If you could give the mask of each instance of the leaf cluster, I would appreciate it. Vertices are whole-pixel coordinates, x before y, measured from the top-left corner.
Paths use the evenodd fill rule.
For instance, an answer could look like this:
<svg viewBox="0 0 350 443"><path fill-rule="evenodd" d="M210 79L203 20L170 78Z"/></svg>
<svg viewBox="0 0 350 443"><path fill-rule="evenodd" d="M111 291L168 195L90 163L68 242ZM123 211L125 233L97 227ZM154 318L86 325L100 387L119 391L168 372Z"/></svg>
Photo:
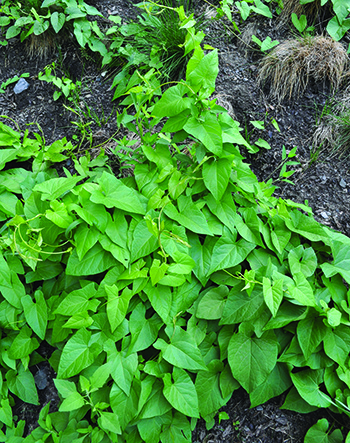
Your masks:
<svg viewBox="0 0 350 443"><path fill-rule="evenodd" d="M83 47L87 44L92 51L98 52L102 55L108 52L103 42L103 34L99 28L96 21L89 21L89 16L103 16L95 7L89 5L82 0L44 0L43 2L39 0L26 1L23 5L19 2L12 0L6 0L1 3L0 10L1 14L0 21L0 27L6 29L6 40L2 44L6 44L8 39L12 38L19 35L22 42L29 37L33 35L38 36L49 33L54 35L59 33L63 29L73 31L79 45Z"/></svg>
<svg viewBox="0 0 350 443"><path fill-rule="evenodd" d="M1 330L0 365L0 441L33 443L67 441L76 443L143 442L191 442L191 433L199 416L204 418L209 429L214 423L214 417L240 385L249 393L252 407L288 390L284 408L305 412L326 406L337 412L344 409L349 395L349 323L350 239L315 222L309 207L273 197L271 184L259 183L240 153L237 145L246 145L238 124L211 98L218 70L217 50L206 53L197 46L187 66L185 80L175 83L159 96L160 82L150 73L129 91L123 103L134 111L119 114L119 124L140 135L140 153L133 176L118 180L111 172L103 150L97 159L74 158L75 176L66 171L60 177L52 163L62 161L69 145L64 139L48 147L38 134L35 139L0 124L0 236L0 324ZM61 399L59 410L51 413L49 403L41 411L37 428L25 437L23 421L17 422L12 411L15 396L27 404L39 404L33 372L43 359L38 348L43 341L55 348L48 362L57 374L54 382ZM31 163L31 168L21 168L21 162Z"/></svg>

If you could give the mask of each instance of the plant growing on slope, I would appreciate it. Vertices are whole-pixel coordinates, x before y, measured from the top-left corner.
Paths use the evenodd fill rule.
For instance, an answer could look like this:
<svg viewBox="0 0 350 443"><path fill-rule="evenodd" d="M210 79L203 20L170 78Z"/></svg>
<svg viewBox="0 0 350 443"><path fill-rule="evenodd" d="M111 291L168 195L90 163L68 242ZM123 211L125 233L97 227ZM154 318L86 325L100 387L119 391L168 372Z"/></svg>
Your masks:
<svg viewBox="0 0 350 443"><path fill-rule="evenodd" d="M341 44L328 37L318 36L313 37L307 36L301 39L287 40L279 45L263 58L261 62L258 80L261 84L270 83L270 94L281 102L285 98L291 99L293 96L297 96L304 91L309 82L310 77L316 81L328 80L334 91L338 88L341 82L343 73L348 62L348 58L345 50Z"/></svg>
<svg viewBox="0 0 350 443"><path fill-rule="evenodd" d="M198 47L187 65L186 79L176 83L158 97L157 79L150 75L138 86L129 90L125 102L134 105L133 114L122 113L118 121L139 134L141 155L133 176L120 180L109 171L104 154L91 162L83 157L74 161L78 175L60 176L20 133L0 124L1 253L0 258L0 322L2 337L0 348L1 379L0 438L6 442L26 443L68 441L87 443L191 442L191 431L200 416L212 427L215 415L240 385L249 393L253 407L289 389L284 407L304 411L326 406L337 412L334 404L347 403L349 384L348 370L350 334L348 296L350 239L317 224L307 206L272 197L273 187L259 182L241 156L237 145L246 144L235 121L211 99L218 70L217 50L206 54ZM50 412L48 404L41 410L37 429L24 436L24 422L17 422L11 407L14 396L29 404L39 404L32 367L41 361L39 345L44 340L55 349L48 361L57 374L54 382L61 399L58 411ZM28 160L33 156L32 170L11 167L12 161ZM162 125L161 131L151 132L156 125Z"/></svg>
<svg viewBox="0 0 350 443"><path fill-rule="evenodd" d="M141 73L152 68L158 70L160 78L164 80L177 80L183 77L184 69L194 49L199 46L204 37L204 33L200 29L204 24L203 17L198 24L194 19L192 14L187 18L183 6L175 8L164 5L159 6L152 4L152 9L148 9L138 17L138 21L121 25L120 17L110 15L110 19L117 24L109 29L106 34L111 40L109 51L103 60L103 65L114 67L120 72L115 76L112 86L116 88L113 100L123 95L140 80L134 74L136 67Z"/></svg>
<svg viewBox="0 0 350 443"><path fill-rule="evenodd" d="M92 51L98 51L102 56L106 54L107 50L102 40L104 37L98 26L96 21L89 21L87 16L103 15L94 7L89 5L82 0L35 0L25 1L22 6L20 2L13 0L4 0L0 6L1 17L0 18L0 27L6 29L6 40L19 35L22 41L30 37L30 53L45 56L49 46L53 46L54 36L62 30L68 28L72 30L80 46L85 47L87 43L89 47Z"/></svg>

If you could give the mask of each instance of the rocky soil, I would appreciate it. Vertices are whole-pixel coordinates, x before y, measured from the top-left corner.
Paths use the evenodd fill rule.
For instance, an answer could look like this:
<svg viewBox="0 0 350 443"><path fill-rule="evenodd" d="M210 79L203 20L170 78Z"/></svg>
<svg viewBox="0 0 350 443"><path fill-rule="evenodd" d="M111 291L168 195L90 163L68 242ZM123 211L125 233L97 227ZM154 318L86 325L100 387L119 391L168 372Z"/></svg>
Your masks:
<svg viewBox="0 0 350 443"><path fill-rule="evenodd" d="M253 170L260 180L278 179L283 146L289 151L296 146L299 165L295 166L294 185L276 181L276 195L302 203L308 201L318 221L349 236L350 232L350 160L344 154L341 159L324 150L317 156L313 155L312 137L316 127L317 119L331 94L329 84L311 84L302 95L279 104L269 97L269 86L262 90L257 82L261 52L242 43L244 36L253 30L262 41L267 35L281 41L291 36L289 24L275 30L275 21L259 16L238 26L247 33L236 37L229 22L211 23L205 30L207 43L219 49L220 68L216 93L219 103L232 113L253 142L259 138L265 139L271 146L270 150L261 149L256 155L245 153ZM64 137L74 141L74 135L80 135L72 121L77 121L77 115L67 108L73 106L69 101L53 100L53 86L37 79L38 73L54 61L74 80L81 80L82 86L79 102L82 110L93 109L99 117L96 121L88 116L82 120L82 124L90 123L93 135L93 145L98 145L111 138L119 139L115 112L118 104L112 102L111 77L106 71L100 71L88 52L82 51L70 40L63 42L60 48L55 48L46 58L30 57L24 43L15 38L5 47L0 47L0 83L16 75L28 73L29 88L16 95L11 84L0 96L0 109L1 121L11 126L17 125L23 130L28 126L30 131L37 132L40 127L48 144ZM248 396L241 390L237 390L224 410L230 415L230 420L223 420L208 431L200 421L193 433L193 441L199 443L243 442L250 443L292 443L302 442L307 429L321 417L326 416L336 426L349 430L349 424L341 416L332 418L326 410L304 415L279 409L284 400L283 396L272 400L264 405L250 409ZM42 405L51 400L51 407L57 408L58 398L52 380L55 375L43 364L36 368L36 377ZM124 20L135 16L138 10L126 0L98 0L93 3L107 18L109 14L120 15ZM40 407L29 408L18 403L17 416L27 420L29 430L35 426ZM250 120L266 121L265 130L257 130L251 125ZM206 5L199 2L195 8L204 12ZM271 124L273 118L278 122L280 133Z"/></svg>

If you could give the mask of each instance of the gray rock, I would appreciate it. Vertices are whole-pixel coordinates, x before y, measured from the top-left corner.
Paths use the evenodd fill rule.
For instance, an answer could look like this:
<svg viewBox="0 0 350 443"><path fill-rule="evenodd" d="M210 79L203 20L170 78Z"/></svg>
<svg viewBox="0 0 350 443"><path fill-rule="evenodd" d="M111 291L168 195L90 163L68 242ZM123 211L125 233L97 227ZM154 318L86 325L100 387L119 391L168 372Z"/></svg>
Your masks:
<svg viewBox="0 0 350 443"><path fill-rule="evenodd" d="M38 389L41 390L45 389L46 388L48 384L47 373L45 370L46 369L39 369L35 375L34 377L35 383Z"/></svg>
<svg viewBox="0 0 350 443"><path fill-rule="evenodd" d="M327 213L323 211L322 213L321 211L321 215L324 219L328 219L329 217Z"/></svg>
<svg viewBox="0 0 350 443"><path fill-rule="evenodd" d="M20 78L16 84L14 88L14 90L15 94L19 94L25 90L29 88L29 84L24 78Z"/></svg>
<svg viewBox="0 0 350 443"><path fill-rule="evenodd" d="M342 178L339 183L340 186L344 188L347 186L347 185L344 179Z"/></svg>

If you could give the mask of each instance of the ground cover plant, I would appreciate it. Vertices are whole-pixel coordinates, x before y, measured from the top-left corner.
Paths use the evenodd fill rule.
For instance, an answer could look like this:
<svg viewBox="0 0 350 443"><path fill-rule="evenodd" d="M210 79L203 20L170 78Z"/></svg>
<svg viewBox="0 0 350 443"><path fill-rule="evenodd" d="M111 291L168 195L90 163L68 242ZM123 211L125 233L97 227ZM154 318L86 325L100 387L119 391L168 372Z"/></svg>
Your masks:
<svg viewBox="0 0 350 443"><path fill-rule="evenodd" d="M273 197L273 184L259 183L239 152L238 145L247 145L236 122L211 99L218 70L217 50L205 53L198 46L187 66L186 79L171 86L161 96L155 95L160 85L154 75L130 90L125 103L134 105L135 114L122 113L119 121L141 137L139 160L132 176L120 180L112 174L104 151L95 159L73 157L76 173L72 176L66 169L60 177L52 163L63 161L72 148L65 139L48 147L38 134L35 140L1 123L1 250L1 423L1 440L5 442L71 441L78 442L188 442L198 417L203 417L211 428L216 414L240 385L249 393L252 405L257 405L289 389L284 407L305 412L322 407L347 413L348 379L349 314L348 299L350 239L315 222L309 207ZM25 422L17 422L11 409L19 399L28 404L39 404L33 372L42 359L38 348L44 341L54 349L48 361L56 374L54 381L61 400L58 411L50 412L48 403L41 411L38 427L26 436ZM327 436L327 426L321 423L309 433ZM161 123L161 131L151 130Z"/></svg>
<svg viewBox="0 0 350 443"><path fill-rule="evenodd" d="M129 74L119 93L124 97L118 108L117 123L128 134L118 142L113 155L123 161L118 148L129 146L135 133L139 142L131 160L134 166L133 175L117 178L110 165L114 157L100 149L99 156L79 155L65 138L48 145L43 136L0 124L1 247L0 270L1 377L0 442L191 442L191 433L200 416L211 429L218 411L238 388L245 388L254 407L282 393L288 392L283 408L305 412L324 408L348 414L349 376L348 378L350 239L315 222L310 207L274 197L273 182L259 183L239 151L240 146L255 154L260 146L251 146L239 124L212 98L218 69L218 51L200 47L202 35L186 17L182 20L192 54L183 79L162 84L163 73L148 63ZM37 428L33 429L17 418L18 407L42 404L39 393L47 377L53 377L59 398L41 409ZM321 419L306 435L305 442L343 440L342 432ZM282 158L286 165L296 152L284 149ZM66 168L68 157L75 169ZM253 121L256 129L265 122ZM289 177L283 169L281 177Z"/></svg>

